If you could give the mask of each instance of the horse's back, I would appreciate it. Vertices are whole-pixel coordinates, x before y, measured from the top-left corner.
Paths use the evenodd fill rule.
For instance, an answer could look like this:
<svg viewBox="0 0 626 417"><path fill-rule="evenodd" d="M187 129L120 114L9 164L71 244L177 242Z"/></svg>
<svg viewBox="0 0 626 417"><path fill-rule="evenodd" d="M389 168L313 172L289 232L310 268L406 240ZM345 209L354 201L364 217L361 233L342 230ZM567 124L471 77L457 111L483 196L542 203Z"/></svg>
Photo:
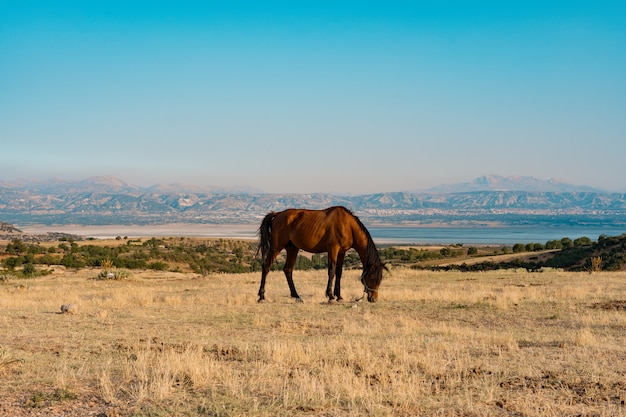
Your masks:
<svg viewBox="0 0 626 417"><path fill-rule="evenodd" d="M323 210L301 209L288 209L276 214L274 221L274 231L278 234L277 238L286 242L289 241L301 249L312 252L326 252L330 246L350 247L352 243L352 228L353 224L351 213L343 207L335 206Z"/></svg>
<svg viewBox="0 0 626 417"><path fill-rule="evenodd" d="M329 208L320 210L308 209L291 209L285 210L286 222L293 226L304 226L310 228L317 228L327 230L332 230L343 229L350 224L353 217L350 211L344 207L340 206L334 206Z"/></svg>

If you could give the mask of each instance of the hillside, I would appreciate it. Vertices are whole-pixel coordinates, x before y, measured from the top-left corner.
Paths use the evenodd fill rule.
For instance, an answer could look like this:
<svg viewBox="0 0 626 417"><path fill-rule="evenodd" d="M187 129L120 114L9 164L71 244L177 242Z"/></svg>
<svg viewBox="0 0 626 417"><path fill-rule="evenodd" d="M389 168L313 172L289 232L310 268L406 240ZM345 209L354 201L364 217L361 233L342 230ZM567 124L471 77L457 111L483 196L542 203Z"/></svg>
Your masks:
<svg viewBox="0 0 626 417"><path fill-rule="evenodd" d="M496 190L492 189L471 191L439 192L396 192L349 196L329 194L267 194L205 189L177 184L144 188L132 185L113 177L96 177L72 183L55 180L40 182L0 182L0 220L20 225L35 224L67 224L90 225L124 224L213 223L242 224L256 223L268 212L294 207L323 208L335 205L345 205L367 222L394 223L413 222L422 224L461 221L469 223L499 222L509 224L518 224L526 222L566 222L577 224L598 223L624 224L626 212L626 194L610 193L595 190L571 191L571 187L551 188L565 191ZM516 187L529 186L528 181Z"/></svg>
<svg viewBox="0 0 626 417"><path fill-rule="evenodd" d="M586 237L575 240L564 238L559 241L546 242L546 246L528 245L520 250L513 256L494 256L485 261L475 258L470 261L466 259L457 259L447 263L443 266L423 265L415 265L419 268L443 270L480 271L523 268L532 271L540 271L544 268L555 268L570 271L626 271L626 233L619 236L600 236L597 241L592 241Z"/></svg>

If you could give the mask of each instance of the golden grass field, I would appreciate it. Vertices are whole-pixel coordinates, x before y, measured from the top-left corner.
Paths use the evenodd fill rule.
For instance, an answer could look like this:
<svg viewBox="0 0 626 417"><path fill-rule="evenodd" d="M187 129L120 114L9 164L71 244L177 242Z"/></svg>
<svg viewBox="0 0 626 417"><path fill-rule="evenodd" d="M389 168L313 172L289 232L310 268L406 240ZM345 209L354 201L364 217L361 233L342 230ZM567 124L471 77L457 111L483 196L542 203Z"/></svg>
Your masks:
<svg viewBox="0 0 626 417"><path fill-rule="evenodd" d="M293 277L305 303L294 303L281 272L269 274L265 303L256 303L260 274L198 276L165 272L134 273L128 281L95 281L99 270L64 271L58 268L53 275L25 280L13 279L0 285L0 416L522 416L626 416L626 273L587 273L504 271L484 273L430 272L396 269L383 280L377 304L352 301L361 296L360 271L345 271L343 283L344 303L327 303L324 294L326 282L325 271L295 272ZM77 314L60 314L61 304L77 304Z"/></svg>

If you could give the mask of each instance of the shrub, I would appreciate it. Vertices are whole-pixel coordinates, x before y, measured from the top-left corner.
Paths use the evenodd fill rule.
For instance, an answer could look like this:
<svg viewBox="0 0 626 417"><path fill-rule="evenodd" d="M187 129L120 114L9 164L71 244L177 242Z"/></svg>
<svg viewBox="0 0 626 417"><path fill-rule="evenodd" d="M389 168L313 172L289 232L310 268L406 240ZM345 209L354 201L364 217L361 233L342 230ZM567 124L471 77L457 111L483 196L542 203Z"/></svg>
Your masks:
<svg viewBox="0 0 626 417"><path fill-rule="evenodd" d="M591 264L590 273L598 272L602 271L602 258L601 256L591 257Z"/></svg>
<svg viewBox="0 0 626 417"><path fill-rule="evenodd" d="M98 275L95 279L104 280L127 280L131 275L129 271L124 269L113 269L115 270L107 269L103 269Z"/></svg>
<svg viewBox="0 0 626 417"><path fill-rule="evenodd" d="M5 283L13 279L15 279L15 276L11 274L5 272L1 272L3 273L0 273L0 283Z"/></svg>
<svg viewBox="0 0 626 417"><path fill-rule="evenodd" d="M36 270L33 264L29 262L29 263L24 264L24 266L22 272L25 277L31 277L35 275L36 274Z"/></svg>
<svg viewBox="0 0 626 417"><path fill-rule="evenodd" d="M167 270L169 266L167 263L161 261L158 261L148 264L148 268L154 270L159 271L163 271Z"/></svg>
<svg viewBox="0 0 626 417"><path fill-rule="evenodd" d="M512 249L514 253L519 253L524 252L527 250L526 245L520 243L516 243L513 247L513 249Z"/></svg>

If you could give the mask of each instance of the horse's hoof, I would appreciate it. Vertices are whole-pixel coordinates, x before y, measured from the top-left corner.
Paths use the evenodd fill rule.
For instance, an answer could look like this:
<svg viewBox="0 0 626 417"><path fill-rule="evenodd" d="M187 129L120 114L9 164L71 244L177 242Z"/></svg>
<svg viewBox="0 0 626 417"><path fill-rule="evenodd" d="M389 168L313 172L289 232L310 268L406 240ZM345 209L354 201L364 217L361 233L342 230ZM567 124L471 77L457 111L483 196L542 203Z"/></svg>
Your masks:
<svg viewBox="0 0 626 417"><path fill-rule="evenodd" d="M298 297L295 299L296 303L302 303L304 302L302 298Z"/></svg>
<svg viewBox="0 0 626 417"><path fill-rule="evenodd" d="M343 298L341 297L337 297L336 300L338 302L343 302Z"/></svg>
<svg viewBox="0 0 626 417"><path fill-rule="evenodd" d="M256 302L261 303L262 303L266 300L265 299L261 299L261 298Z"/></svg>

